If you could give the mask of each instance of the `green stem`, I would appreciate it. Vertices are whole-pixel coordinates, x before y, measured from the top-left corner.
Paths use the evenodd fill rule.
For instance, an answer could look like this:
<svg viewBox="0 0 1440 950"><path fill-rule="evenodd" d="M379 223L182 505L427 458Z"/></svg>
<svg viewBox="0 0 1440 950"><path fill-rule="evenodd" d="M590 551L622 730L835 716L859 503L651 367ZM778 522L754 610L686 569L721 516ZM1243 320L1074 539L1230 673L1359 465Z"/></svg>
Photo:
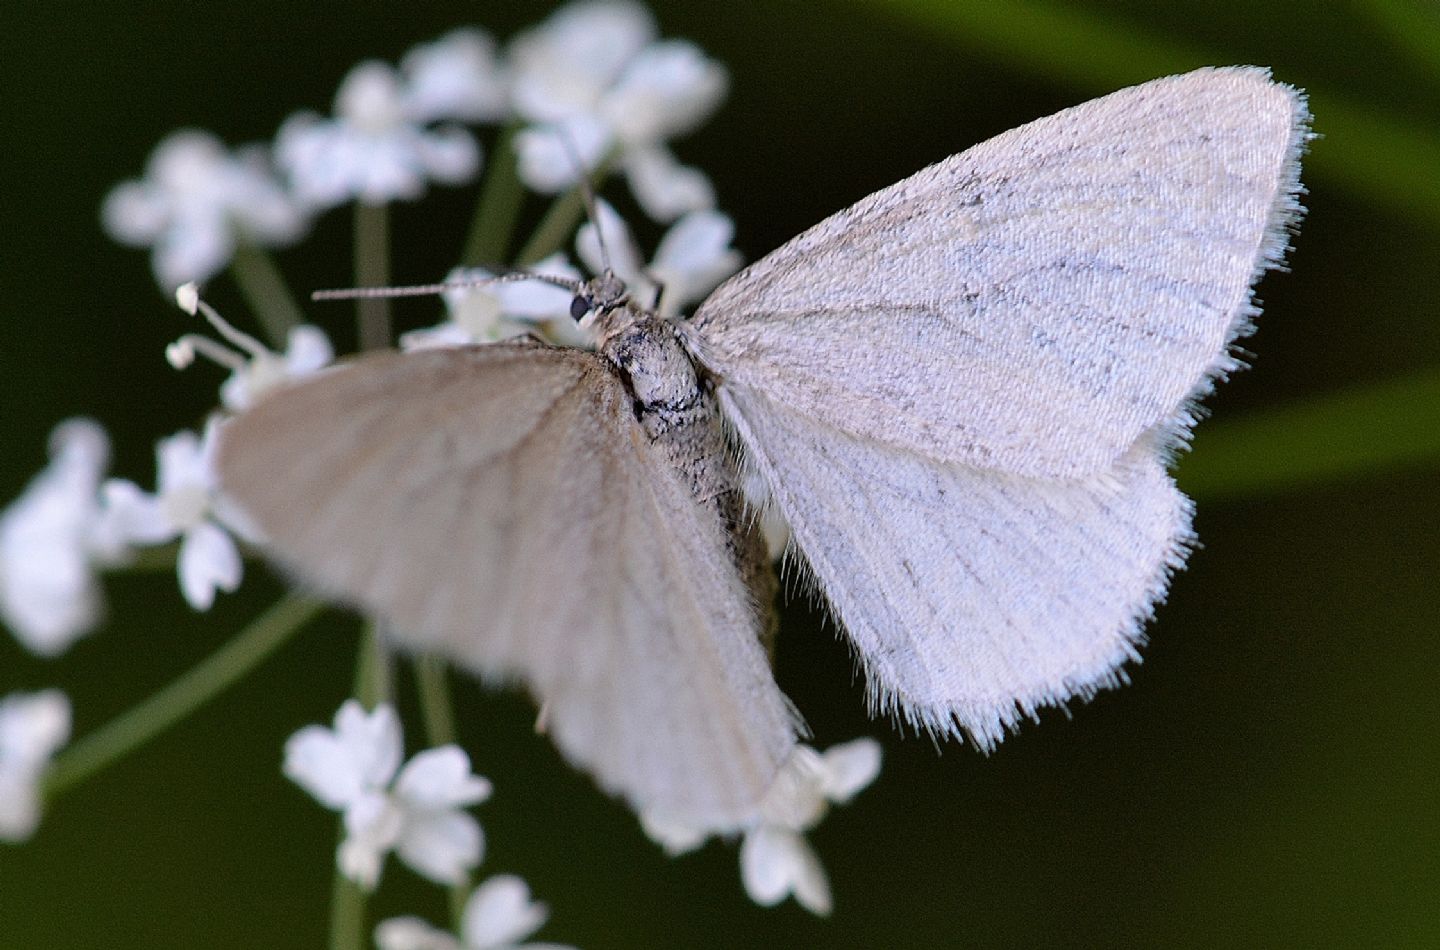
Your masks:
<svg viewBox="0 0 1440 950"><path fill-rule="evenodd" d="M361 950L367 945L364 930L366 895L360 887L337 870L333 878L330 920L330 936L329 945L332 950ZM343 839L345 833L342 820L339 835Z"/></svg>
<svg viewBox="0 0 1440 950"><path fill-rule="evenodd" d="M389 657L381 637L378 621L370 620L364 626L357 656L355 677L352 693L368 710L391 700ZM366 945L365 934L366 894L361 887L346 877L337 867L333 878L330 920L330 950L359 950ZM337 848L348 836L342 818L337 831Z"/></svg>
<svg viewBox="0 0 1440 950"><path fill-rule="evenodd" d="M322 603L291 595L280 600L216 652L134 708L81 739L58 756L45 781L45 796L53 798L137 749L204 705L259 665L323 609Z"/></svg>
<svg viewBox="0 0 1440 950"><path fill-rule="evenodd" d="M391 656L382 636L378 620L366 622L358 657L354 694L367 709L372 709L381 703L390 703L393 699Z"/></svg>
<svg viewBox="0 0 1440 950"><path fill-rule="evenodd" d="M265 337L273 348L283 351L288 341L289 330L304 321L303 314L270 255L260 247L242 241L237 248L229 269L250 309L263 328Z"/></svg>
<svg viewBox="0 0 1440 950"><path fill-rule="evenodd" d="M514 227L525 193L518 176L518 165L513 143L518 126L512 124L503 130L494 149L461 260L465 266L494 266L504 261L513 236Z"/></svg>
<svg viewBox="0 0 1440 950"><path fill-rule="evenodd" d="M451 700L446 664L434 656L425 656L416 660L414 666L427 743L431 747L442 746L456 741L453 705ZM471 883L468 878L448 888L448 901L453 924L458 931L464 908L471 889Z"/></svg>
<svg viewBox="0 0 1440 950"><path fill-rule="evenodd" d="M563 247L569 239L585 214L584 196L586 187L594 189L594 182L604 182L617 155L613 152L604 158L586 180L581 182L554 201L529 240L516 257L516 263L522 267L531 266Z"/></svg>
<svg viewBox="0 0 1440 950"><path fill-rule="evenodd" d="M425 656L417 659L414 665L421 708L428 745L439 746L456 742L456 732L445 662L433 656Z"/></svg>
<svg viewBox="0 0 1440 950"><path fill-rule="evenodd" d="M355 205L354 244L356 285L361 288L384 287L390 284L390 262L388 208L384 205L370 205L362 202ZM389 300L381 298L362 298L357 301L358 340L360 350L382 349L389 346L391 341L391 313Z"/></svg>

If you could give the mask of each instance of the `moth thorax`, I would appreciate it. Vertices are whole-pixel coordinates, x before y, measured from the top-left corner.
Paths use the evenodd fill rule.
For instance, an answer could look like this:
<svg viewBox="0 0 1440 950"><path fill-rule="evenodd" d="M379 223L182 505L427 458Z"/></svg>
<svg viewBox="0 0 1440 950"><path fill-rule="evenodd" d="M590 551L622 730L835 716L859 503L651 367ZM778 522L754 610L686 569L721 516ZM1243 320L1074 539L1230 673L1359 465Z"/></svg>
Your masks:
<svg viewBox="0 0 1440 950"><path fill-rule="evenodd" d="M683 412L696 405L700 392L700 382L694 363L669 324L660 319L646 316L640 319L604 341L600 351L618 368L628 384L640 411L668 414Z"/></svg>

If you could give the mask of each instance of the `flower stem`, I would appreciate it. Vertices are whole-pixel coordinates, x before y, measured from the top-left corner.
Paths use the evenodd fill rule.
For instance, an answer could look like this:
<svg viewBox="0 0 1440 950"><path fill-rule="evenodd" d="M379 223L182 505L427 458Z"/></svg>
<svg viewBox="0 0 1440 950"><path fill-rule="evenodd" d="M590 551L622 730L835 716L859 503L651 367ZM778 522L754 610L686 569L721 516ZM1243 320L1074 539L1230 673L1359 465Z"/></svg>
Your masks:
<svg viewBox="0 0 1440 950"><path fill-rule="evenodd" d="M332 950L362 950L366 945L364 930L365 910L365 894L357 884L347 878L337 869L333 878L330 921L330 936L329 945ZM339 834L342 840L346 833L341 820Z"/></svg>
<svg viewBox="0 0 1440 950"><path fill-rule="evenodd" d="M389 286L390 282L390 262L388 208L384 205L372 205L361 202L355 205L354 249L356 285L361 288ZM391 314L389 301L382 298L362 298L357 301L358 340L361 351L389 347L391 340Z"/></svg>
<svg viewBox="0 0 1440 950"><path fill-rule="evenodd" d="M553 202L530 239L516 257L516 263L523 267L531 266L564 246L585 213L585 187L594 188L594 183L604 181L616 156L612 151L590 174L588 181L582 181Z"/></svg>
<svg viewBox="0 0 1440 950"><path fill-rule="evenodd" d="M378 621L371 620L366 623L358 656L354 695L367 709L374 709L378 704L392 701L393 696L391 662L389 651L384 641Z"/></svg>
<svg viewBox="0 0 1440 950"><path fill-rule="evenodd" d="M48 799L60 794L140 747L205 704L259 665L323 609L322 603L290 594L278 602L217 651L145 701L80 740L57 757L45 780L44 791Z"/></svg>
<svg viewBox="0 0 1440 950"><path fill-rule="evenodd" d="M260 247L242 241L238 245L230 267L230 271L252 311L261 325L267 340L273 348L283 351L287 343L289 329L304 322L303 314L270 255Z"/></svg>
<svg viewBox="0 0 1440 950"><path fill-rule="evenodd" d="M421 708L428 745L439 746L457 741L445 662L433 656L425 656L417 659L414 665Z"/></svg>
<svg viewBox="0 0 1440 950"><path fill-rule="evenodd" d="M513 143L518 126L511 124L503 130L494 149L461 260L465 266L496 266L504 261L513 236L515 220L522 205L525 194L518 177L516 156Z"/></svg>
<svg viewBox="0 0 1440 950"><path fill-rule="evenodd" d="M391 682L389 656L381 637L378 621L370 620L365 623L357 657L353 694L368 710L391 700ZM357 884L346 877L337 867L333 878L330 917L330 950L361 950L365 945L365 924L366 894ZM345 840L347 834L342 817L337 830L337 846Z"/></svg>
<svg viewBox="0 0 1440 950"><path fill-rule="evenodd" d="M414 665L418 692L428 745L434 747L445 745L456 741L453 705L451 700L445 662L436 657L425 656L417 659ZM447 888L452 923L458 931L463 913L471 888L471 883L468 878Z"/></svg>

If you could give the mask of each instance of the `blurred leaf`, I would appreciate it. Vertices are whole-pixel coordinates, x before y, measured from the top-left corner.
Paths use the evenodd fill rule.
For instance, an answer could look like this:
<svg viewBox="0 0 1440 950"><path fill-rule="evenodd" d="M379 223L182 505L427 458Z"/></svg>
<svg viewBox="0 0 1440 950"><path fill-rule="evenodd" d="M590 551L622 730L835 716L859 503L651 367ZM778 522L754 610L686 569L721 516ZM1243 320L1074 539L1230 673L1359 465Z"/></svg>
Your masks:
<svg viewBox="0 0 1440 950"><path fill-rule="evenodd" d="M1440 462L1440 371L1355 389L1233 420L1216 421L1198 429L1195 452L1183 459L1178 472L1181 485L1188 493L1210 496L1290 489L1321 481L1409 465Z"/></svg>
<svg viewBox="0 0 1440 950"><path fill-rule="evenodd" d="M1360 0L1355 5L1358 10L1369 13L1375 23L1383 29L1392 41L1435 77L1440 79L1440 7L1432 3L1418 3L1413 0Z"/></svg>
<svg viewBox="0 0 1440 950"><path fill-rule="evenodd" d="M1151 36L1131 25L1085 11L1037 2L996 4L979 0L864 0L1012 63L1018 63L1052 79L1098 93L1168 74L1226 62L1225 53L1194 49L1168 39ZM1316 130L1321 136L1306 160L1307 171L1332 180L1392 210L1440 224L1440 184L1434 171L1440 167L1440 135L1431 129L1418 128L1322 89L1308 89Z"/></svg>

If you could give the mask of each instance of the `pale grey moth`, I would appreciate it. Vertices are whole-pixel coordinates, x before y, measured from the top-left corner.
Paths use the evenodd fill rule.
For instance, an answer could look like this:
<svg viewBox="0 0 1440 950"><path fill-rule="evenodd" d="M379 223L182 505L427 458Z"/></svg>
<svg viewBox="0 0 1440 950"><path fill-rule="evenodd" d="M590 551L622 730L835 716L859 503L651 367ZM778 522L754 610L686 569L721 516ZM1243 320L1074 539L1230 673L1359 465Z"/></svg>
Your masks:
<svg viewBox="0 0 1440 950"><path fill-rule="evenodd" d="M1299 157L1308 136L1304 96L1255 67L1205 69L1132 87L1015 129L937 164L829 218L721 285L690 319L664 319L632 301L612 274L583 285L574 310L599 341L597 352L519 340L475 347L368 355L279 391L225 425L218 458L222 488L265 534L271 553L307 585L381 619L402 645L443 655L490 681L523 683L545 707L549 733L567 758L644 814L701 830L724 832L745 826L804 727L772 676L766 645L776 585L741 482L758 477L791 530L794 550L859 657L873 708L937 736L964 735L986 749L1035 711L1117 684L1191 539L1191 507L1166 470L1195 420L1196 401L1238 364L1230 348L1256 315L1251 285L1280 261L1300 211Z"/></svg>

